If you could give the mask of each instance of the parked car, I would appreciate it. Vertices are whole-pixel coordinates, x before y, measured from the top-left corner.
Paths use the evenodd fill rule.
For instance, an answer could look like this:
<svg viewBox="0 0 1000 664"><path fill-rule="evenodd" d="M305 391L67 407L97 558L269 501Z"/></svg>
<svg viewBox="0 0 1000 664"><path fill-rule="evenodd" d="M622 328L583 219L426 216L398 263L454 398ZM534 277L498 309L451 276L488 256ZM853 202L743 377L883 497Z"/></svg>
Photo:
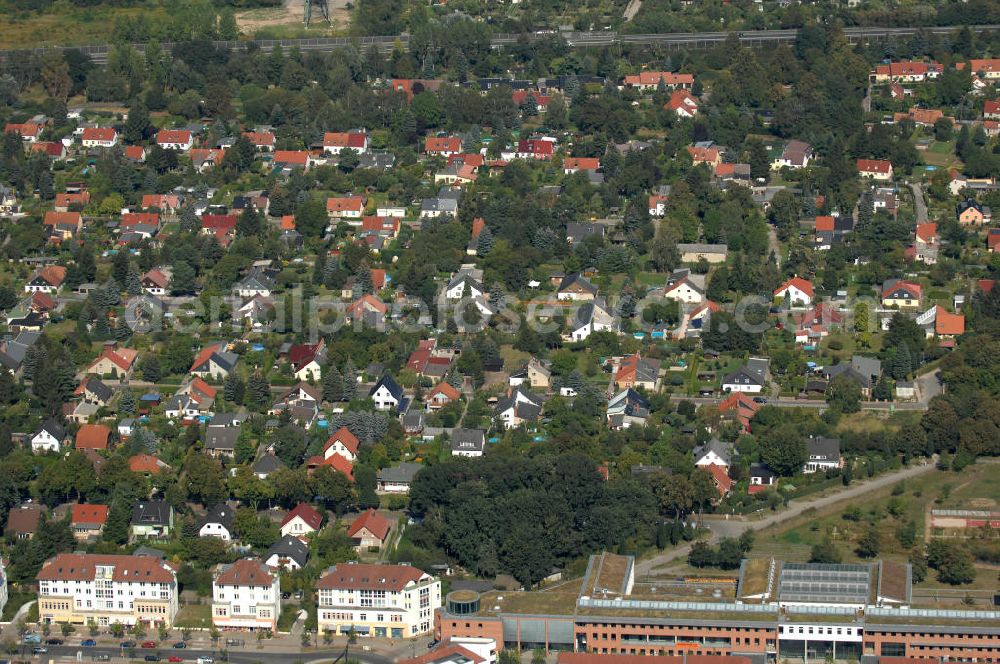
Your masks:
<svg viewBox="0 0 1000 664"><path fill-rule="evenodd" d="M31 633L23 635L23 642L26 643L40 644L42 639L41 635L35 634L29 634Z"/></svg>
<svg viewBox="0 0 1000 664"><path fill-rule="evenodd" d="M141 648L147 649L154 648L158 645L155 641L146 641L141 644Z"/></svg>
<svg viewBox="0 0 1000 664"><path fill-rule="evenodd" d="M99 654L92 657L96 661L110 661L110 655L106 654Z"/></svg>
<svg viewBox="0 0 1000 664"><path fill-rule="evenodd" d="M44 654L48 652L47 648L43 646L37 646L33 648L33 654Z"/></svg>
<svg viewBox="0 0 1000 664"><path fill-rule="evenodd" d="M158 655L155 654L145 655L144 660L150 662L159 662L162 658Z"/></svg>
<svg viewBox="0 0 1000 664"><path fill-rule="evenodd" d="M762 396L757 396L752 398L755 403L762 404L766 404L767 402L767 398Z"/></svg>
<svg viewBox="0 0 1000 664"><path fill-rule="evenodd" d="M46 645L61 645L64 643L63 639L59 638L50 638L45 641Z"/></svg>
<svg viewBox="0 0 1000 664"><path fill-rule="evenodd" d="M173 655L168 658L168 662L175 663L173 664L179 663L184 661L183 658Z"/></svg>
<svg viewBox="0 0 1000 664"><path fill-rule="evenodd" d="M137 645L136 641L132 640L128 640L120 643L120 647L123 648L133 648Z"/></svg>
<svg viewBox="0 0 1000 664"><path fill-rule="evenodd" d="M183 649L187 647L186 642L182 641L174 644L173 647L176 649Z"/></svg>
<svg viewBox="0 0 1000 664"><path fill-rule="evenodd" d="M214 658L210 657L199 657L197 660L197 664L214 664Z"/></svg>
<svg viewBox="0 0 1000 664"><path fill-rule="evenodd" d="M93 639L86 639L82 641L81 642L81 646L87 647L91 647L96 646L96 641Z"/></svg>

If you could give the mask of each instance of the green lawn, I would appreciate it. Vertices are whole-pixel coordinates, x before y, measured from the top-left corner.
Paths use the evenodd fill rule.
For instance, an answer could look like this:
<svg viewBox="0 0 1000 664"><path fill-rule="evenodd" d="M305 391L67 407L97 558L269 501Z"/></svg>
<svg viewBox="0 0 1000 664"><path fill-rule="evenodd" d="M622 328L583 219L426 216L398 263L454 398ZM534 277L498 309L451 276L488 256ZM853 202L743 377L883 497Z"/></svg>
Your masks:
<svg viewBox="0 0 1000 664"><path fill-rule="evenodd" d="M176 627L182 627L201 628L211 624L211 604L186 604L180 606L175 622Z"/></svg>

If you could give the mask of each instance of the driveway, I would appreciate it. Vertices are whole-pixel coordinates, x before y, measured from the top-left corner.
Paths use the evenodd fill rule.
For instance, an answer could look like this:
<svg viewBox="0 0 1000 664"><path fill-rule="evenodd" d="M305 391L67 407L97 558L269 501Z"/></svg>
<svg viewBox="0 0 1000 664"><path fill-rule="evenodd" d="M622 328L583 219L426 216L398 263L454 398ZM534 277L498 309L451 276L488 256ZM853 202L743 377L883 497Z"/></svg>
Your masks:
<svg viewBox="0 0 1000 664"><path fill-rule="evenodd" d="M843 501L853 499L892 485L900 481L917 476L935 469L935 465L931 460L923 464L907 467L869 480L856 482L843 490L831 494L799 500L792 500L785 509L772 513L760 520L748 521L743 518L717 521L712 521L707 525L711 533L705 542L713 542L724 537L737 537L747 530L761 530L768 527L799 516L812 507L819 510ZM639 561L636 565L636 576L647 576L666 564L688 555L693 544L689 543L664 552L646 560Z"/></svg>
<svg viewBox="0 0 1000 664"><path fill-rule="evenodd" d="M928 221L928 212L921 185L918 183L911 183L910 188L913 194L917 223L924 223Z"/></svg>

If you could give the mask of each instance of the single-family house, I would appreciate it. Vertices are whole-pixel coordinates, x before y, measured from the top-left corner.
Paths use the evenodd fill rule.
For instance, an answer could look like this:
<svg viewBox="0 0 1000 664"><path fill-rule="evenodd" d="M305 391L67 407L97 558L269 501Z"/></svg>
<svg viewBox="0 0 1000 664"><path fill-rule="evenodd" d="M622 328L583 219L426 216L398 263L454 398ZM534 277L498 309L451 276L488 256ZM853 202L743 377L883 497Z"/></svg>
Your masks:
<svg viewBox="0 0 1000 664"><path fill-rule="evenodd" d="M109 506L97 504L73 504L71 510L70 524L75 540L90 540L99 537L108 518Z"/></svg>
<svg viewBox="0 0 1000 664"><path fill-rule="evenodd" d="M134 505L131 518L130 533L132 539L168 538L173 528L174 513L172 506L163 500L141 500Z"/></svg>
<svg viewBox="0 0 1000 664"><path fill-rule="evenodd" d="M607 307L602 298L591 301L585 302L576 310L575 314L569 322L570 340L574 342L580 342L586 340L592 333L607 331L615 331L617 327L615 316Z"/></svg>
<svg viewBox="0 0 1000 664"><path fill-rule="evenodd" d="M129 376L135 366L139 351L131 348L122 348L110 346L105 346L97 358L88 365L86 372L90 374L123 378Z"/></svg>
<svg viewBox="0 0 1000 664"><path fill-rule="evenodd" d="M408 494L411 485L415 476L423 466L421 464L412 462L403 462L398 465L381 469L378 473L377 478L377 492L381 494Z"/></svg>
<svg viewBox="0 0 1000 664"><path fill-rule="evenodd" d="M727 469L732 465L732 460L734 452L733 444L728 443L724 443L717 438L713 438L705 444L695 448L694 451L695 465L701 467L715 465Z"/></svg>
<svg viewBox="0 0 1000 664"><path fill-rule="evenodd" d="M560 300L589 301L594 300L598 291L597 287L579 273L574 273L565 276L559 285L557 291L557 298Z"/></svg>
<svg viewBox="0 0 1000 664"><path fill-rule="evenodd" d="M922 294L922 286L914 282L894 278L885 281L881 289L881 299L883 306L888 307L907 308L920 306Z"/></svg>
<svg viewBox="0 0 1000 664"><path fill-rule="evenodd" d="M43 293L52 294L58 291L65 279L66 275L66 266L50 265L40 269L29 279L24 288L25 292L32 293Z"/></svg>
<svg viewBox="0 0 1000 664"><path fill-rule="evenodd" d="M385 411L392 410L400 412L405 412L408 401L405 396L403 390L393 378L388 374L384 374L379 380L371 389L368 396L374 401L377 410Z"/></svg>
<svg viewBox="0 0 1000 664"><path fill-rule="evenodd" d="M347 533L354 543L354 547L359 553L374 550L379 550L386 545L393 524L385 517L373 508L369 508L355 519L349 526Z"/></svg>
<svg viewBox="0 0 1000 664"><path fill-rule="evenodd" d="M227 541L235 540L235 510L223 502L210 509L202 519L200 523L198 532L200 537L211 537Z"/></svg>
<svg viewBox="0 0 1000 664"><path fill-rule="evenodd" d="M323 515L307 503L300 503L288 513L281 522L280 527L280 531L283 536L291 535L302 538L318 531L322 525Z"/></svg>
<svg viewBox="0 0 1000 664"><path fill-rule="evenodd" d="M309 554L308 546L298 537L288 535L283 537L270 547L263 557L265 564L272 569L283 569L289 571L300 569L308 562Z"/></svg>
<svg viewBox="0 0 1000 664"><path fill-rule="evenodd" d="M437 410L451 403L457 402L461 397L460 391L445 381L442 381L430 389L424 397L424 401L428 410Z"/></svg>
<svg viewBox="0 0 1000 664"><path fill-rule="evenodd" d="M328 459L334 455L339 455L351 462L356 461L360 445L359 440L346 426L342 426L328 438L324 446L323 453L324 459Z"/></svg>
<svg viewBox="0 0 1000 664"><path fill-rule="evenodd" d="M873 159L857 159L856 166L859 174L864 177L879 181L891 181L893 178L893 168L891 162L887 160Z"/></svg>
<svg viewBox="0 0 1000 664"><path fill-rule="evenodd" d="M608 427L615 430L627 429L634 425L643 426L650 413L650 406L648 400L633 388L629 387L612 396L609 400L607 405L606 416Z"/></svg>
<svg viewBox="0 0 1000 664"><path fill-rule="evenodd" d="M192 148L194 140L191 130L173 130L163 129L158 132L156 136L156 143L160 148L168 150L176 150L186 152Z"/></svg>
<svg viewBox="0 0 1000 664"><path fill-rule="evenodd" d="M618 365L614 380L616 387L620 389L631 387L641 387L649 391L655 391L659 385L659 379L661 362L655 359L643 358L638 352L621 359Z"/></svg>
<svg viewBox="0 0 1000 664"><path fill-rule="evenodd" d="M811 306L815 293L814 285L809 280L796 276L787 280L780 286L774 290L773 294L774 298L785 299L793 306Z"/></svg>
<svg viewBox="0 0 1000 664"><path fill-rule="evenodd" d="M83 129L81 136L81 145L85 148L107 148L114 147L118 142L118 132L112 127L89 127Z"/></svg>
<svg viewBox="0 0 1000 664"><path fill-rule="evenodd" d="M722 381L722 391L727 392L740 392L757 394L763 391L766 384L769 372L769 361L765 358L750 358L742 367L724 377Z"/></svg>
<svg viewBox="0 0 1000 664"><path fill-rule="evenodd" d="M813 149L809 144L802 141L792 140L785 145L781 154L772 162L771 169L776 170L783 168L799 169L807 167L815 155Z"/></svg>
<svg viewBox="0 0 1000 664"><path fill-rule="evenodd" d="M482 429L456 428L452 430L450 438L451 452L452 456L472 457L472 458L484 456L485 448L485 433Z"/></svg>
<svg viewBox="0 0 1000 664"><path fill-rule="evenodd" d="M992 214L989 206L985 206L973 199L966 199L957 205L956 210L956 216L959 223L963 225L981 225L990 223L992 219Z"/></svg>
<svg viewBox="0 0 1000 664"><path fill-rule="evenodd" d="M31 437L30 442L33 453L54 452L60 452L65 445L69 443L69 439L64 428L55 420L50 418L45 421L38 430Z"/></svg>
<svg viewBox="0 0 1000 664"><path fill-rule="evenodd" d="M508 391L507 395L499 399L494 411L495 418L507 429L515 428L527 422L533 422L537 420L541 412L543 401L541 397L532 393L523 384Z"/></svg>
<svg viewBox="0 0 1000 664"><path fill-rule="evenodd" d="M205 378L213 378L220 380L228 376L234 370L240 355L227 351L228 345L224 342L210 344L202 349L195 359L189 371L194 376Z"/></svg>
<svg viewBox="0 0 1000 664"><path fill-rule="evenodd" d="M806 441L807 459L803 467L803 473L811 473L843 467L843 459L841 455L839 439L811 436Z"/></svg>
<svg viewBox="0 0 1000 664"><path fill-rule="evenodd" d="M330 154L338 154L345 149L351 149L360 155L368 151L369 145L369 137L367 132L363 130L354 130L346 132L325 132L323 139L323 151Z"/></svg>

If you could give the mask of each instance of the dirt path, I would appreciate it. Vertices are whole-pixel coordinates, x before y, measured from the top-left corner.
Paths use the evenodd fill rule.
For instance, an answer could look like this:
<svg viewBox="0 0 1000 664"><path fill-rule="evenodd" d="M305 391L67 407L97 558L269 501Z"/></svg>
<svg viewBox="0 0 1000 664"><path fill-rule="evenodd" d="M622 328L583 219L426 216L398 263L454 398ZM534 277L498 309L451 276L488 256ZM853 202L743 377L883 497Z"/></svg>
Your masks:
<svg viewBox="0 0 1000 664"><path fill-rule="evenodd" d="M263 28L288 25L293 26L303 26L304 14L304 0L284 0L283 6L270 8L258 8L236 14L237 23L241 33L252 35ZM321 31L342 30L348 27L350 19L350 14L347 8L348 0L327 0L333 25L327 26L320 12L314 8L311 27Z"/></svg>
<svg viewBox="0 0 1000 664"><path fill-rule="evenodd" d="M934 470L935 466L931 460L926 463L905 468L862 482L857 482L842 491L801 501L792 500L787 508L756 521L748 521L744 519L723 521L714 521L707 525L712 533L707 540L711 543L723 537L737 537L746 530L761 530L799 516L810 508L821 509L888 487L900 481ZM641 561L636 564L636 577L646 576L668 563L688 555L693 544L686 544Z"/></svg>

